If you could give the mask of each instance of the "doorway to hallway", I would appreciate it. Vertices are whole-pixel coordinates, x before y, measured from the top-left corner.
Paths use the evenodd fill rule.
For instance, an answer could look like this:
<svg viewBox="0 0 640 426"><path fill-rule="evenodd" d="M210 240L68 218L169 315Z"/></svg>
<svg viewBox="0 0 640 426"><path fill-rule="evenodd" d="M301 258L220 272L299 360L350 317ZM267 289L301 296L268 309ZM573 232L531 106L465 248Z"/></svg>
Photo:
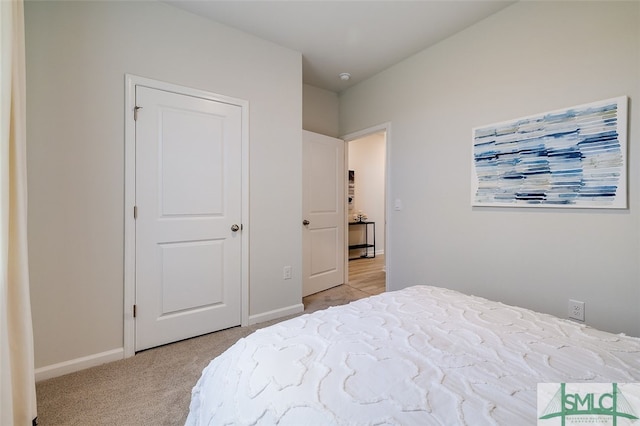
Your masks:
<svg viewBox="0 0 640 426"><path fill-rule="evenodd" d="M347 143L348 193L347 220L349 224L347 239L348 273L348 283L352 282L352 272L355 272L355 278L360 285L360 265L379 264L378 272L385 272L386 225L387 151L388 124L348 135L344 138ZM383 288L387 287L385 275ZM375 260L378 262L366 262Z"/></svg>

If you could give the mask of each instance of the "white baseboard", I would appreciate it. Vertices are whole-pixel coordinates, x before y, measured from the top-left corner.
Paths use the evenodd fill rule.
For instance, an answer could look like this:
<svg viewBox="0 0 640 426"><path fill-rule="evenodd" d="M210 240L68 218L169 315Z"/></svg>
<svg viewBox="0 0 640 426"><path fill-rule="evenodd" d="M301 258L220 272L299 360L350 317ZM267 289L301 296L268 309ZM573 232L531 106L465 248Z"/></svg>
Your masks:
<svg viewBox="0 0 640 426"><path fill-rule="evenodd" d="M42 367L35 369L35 376L36 382L53 378L79 371L107 363L124 359L124 348L118 348L116 349L94 354ZM251 325L300 313L304 311L304 305L302 303L256 315L249 316L249 325Z"/></svg>
<svg viewBox="0 0 640 426"><path fill-rule="evenodd" d="M35 378L36 382L60 376L103 364L114 361L120 360L124 358L124 347L83 357L35 369Z"/></svg>
<svg viewBox="0 0 640 426"><path fill-rule="evenodd" d="M301 303L294 305L267 312L261 314L253 315L249 317L249 325L257 324L263 322L284 317L286 316L300 313L304 311L304 305Z"/></svg>

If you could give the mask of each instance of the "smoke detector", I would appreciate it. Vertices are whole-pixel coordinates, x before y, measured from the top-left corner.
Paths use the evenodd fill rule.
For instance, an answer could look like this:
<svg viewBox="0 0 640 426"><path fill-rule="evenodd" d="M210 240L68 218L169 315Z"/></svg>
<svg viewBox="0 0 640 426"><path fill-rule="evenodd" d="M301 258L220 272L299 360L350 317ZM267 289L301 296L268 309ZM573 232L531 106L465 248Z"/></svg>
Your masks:
<svg viewBox="0 0 640 426"><path fill-rule="evenodd" d="M351 74L346 72L344 72L339 74L339 78L343 81L347 81L351 78Z"/></svg>

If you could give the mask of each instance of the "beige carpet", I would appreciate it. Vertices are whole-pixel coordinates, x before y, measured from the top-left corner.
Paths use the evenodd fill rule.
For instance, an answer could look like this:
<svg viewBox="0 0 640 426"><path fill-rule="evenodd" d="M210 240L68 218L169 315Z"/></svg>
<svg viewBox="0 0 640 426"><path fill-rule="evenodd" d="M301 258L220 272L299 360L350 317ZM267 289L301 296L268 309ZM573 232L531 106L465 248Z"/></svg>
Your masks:
<svg viewBox="0 0 640 426"><path fill-rule="evenodd" d="M259 328L278 322L272 321L248 327L237 327L142 352L130 358L37 383L38 417L40 426L63 425L116 425L120 426L137 425L183 425L187 417L191 391L205 366L214 358L238 340ZM350 283L304 298L305 313L348 302L382 292L384 287L373 287L369 284L366 291L353 287Z"/></svg>

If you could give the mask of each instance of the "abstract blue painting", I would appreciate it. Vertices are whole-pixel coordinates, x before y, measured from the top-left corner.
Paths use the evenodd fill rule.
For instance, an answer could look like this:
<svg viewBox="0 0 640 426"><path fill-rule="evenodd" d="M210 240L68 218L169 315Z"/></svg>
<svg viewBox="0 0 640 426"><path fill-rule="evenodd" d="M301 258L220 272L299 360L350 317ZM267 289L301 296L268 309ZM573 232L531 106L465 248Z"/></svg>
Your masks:
<svg viewBox="0 0 640 426"><path fill-rule="evenodd" d="M596 208L627 208L627 96L616 98L473 128L473 162L471 202L473 206Z"/></svg>

